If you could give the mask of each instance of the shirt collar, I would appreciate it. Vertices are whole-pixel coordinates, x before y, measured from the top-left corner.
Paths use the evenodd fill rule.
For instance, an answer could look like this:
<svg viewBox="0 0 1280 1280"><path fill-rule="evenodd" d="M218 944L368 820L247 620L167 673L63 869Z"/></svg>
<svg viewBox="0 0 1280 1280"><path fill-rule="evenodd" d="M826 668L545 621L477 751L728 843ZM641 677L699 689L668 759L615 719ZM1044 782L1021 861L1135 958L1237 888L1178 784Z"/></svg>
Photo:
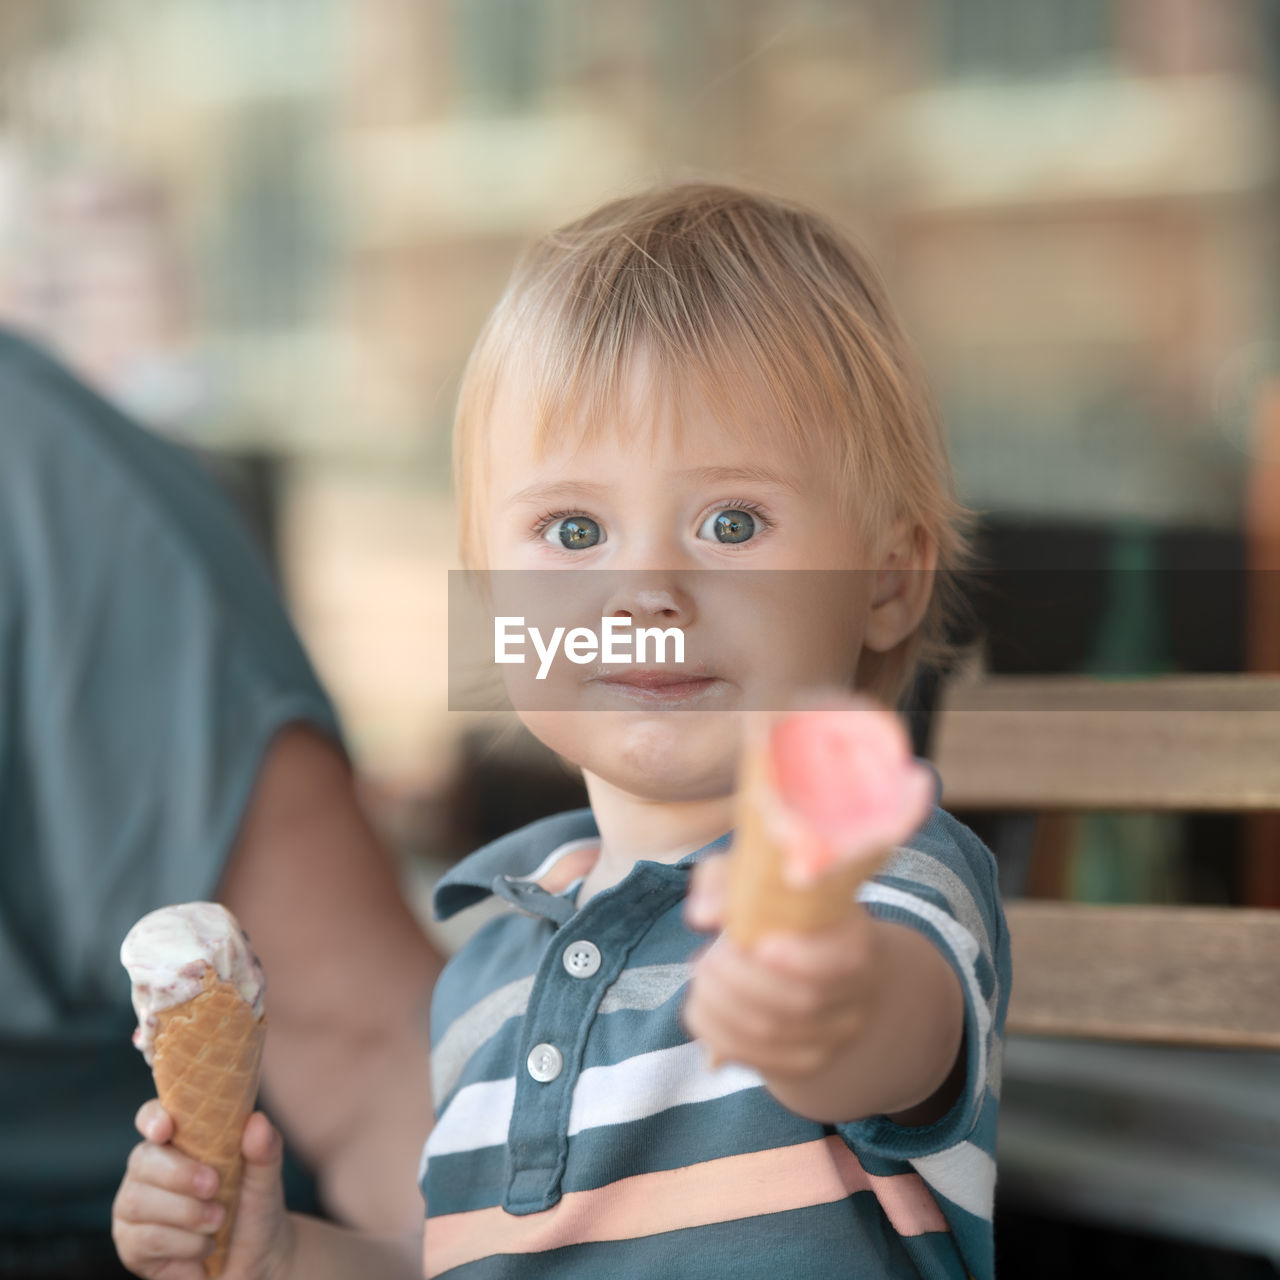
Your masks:
<svg viewBox="0 0 1280 1280"><path fill-rule="evenodd" d="M514 880L528 880L540 871L549 854L572 842L599 839L598 827L588 807L543 818L488 843L461 861L441 878L432 894L435 919L443 921L492 895L495 878L504 877ZM726 844L729 838L727 834L679 862L685 865ZM934 805L940 804L942 792L941 777L931 762L918 758L918 762L928 768L934 780Z"/></svg>
<svg viewBox="0 0 1280 1280"><path fill-rule="evenodd" d="M525 877L535 872L551 851L568 842L598 837L598 829L590 809L584 808L543 818L488 843L461 861L441 878L432 894L435 919L444 920L492 895L492 882L496 876Z"/></svg>

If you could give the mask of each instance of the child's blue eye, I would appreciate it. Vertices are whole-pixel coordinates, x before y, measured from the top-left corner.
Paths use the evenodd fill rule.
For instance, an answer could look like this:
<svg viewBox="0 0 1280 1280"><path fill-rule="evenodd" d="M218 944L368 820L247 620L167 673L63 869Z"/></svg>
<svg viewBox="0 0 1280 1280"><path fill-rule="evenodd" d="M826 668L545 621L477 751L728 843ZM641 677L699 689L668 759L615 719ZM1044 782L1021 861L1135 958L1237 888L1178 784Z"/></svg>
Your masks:
<svg viewBox="0 0 1280 1280"><path fill-rule="evenodd" d="M748 511L730 507L714 513L705 520L699 531L699 536L715 539L723 544L739 544L747 541L755 535L757 528L757 521Z"/></svg>
<svg viewBox="0 0 1280 1280"><path fill-rule="evenodd" d="M586 516L576 515L555 521L547 526L542 535L549 542L557 542L563 547L569 550L581 550L590 548L603 541L603 531L596 521Z"/></svg>

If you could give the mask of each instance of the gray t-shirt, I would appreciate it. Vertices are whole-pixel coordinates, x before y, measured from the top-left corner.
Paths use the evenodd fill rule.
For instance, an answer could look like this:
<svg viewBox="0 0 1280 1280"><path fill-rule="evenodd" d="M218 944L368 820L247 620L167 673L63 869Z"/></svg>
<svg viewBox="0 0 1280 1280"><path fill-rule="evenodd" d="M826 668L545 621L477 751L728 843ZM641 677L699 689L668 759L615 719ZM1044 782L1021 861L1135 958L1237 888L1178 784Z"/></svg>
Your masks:
<svg viewBox="0 0 1280 1280"><path fill-rule="evenodd" d="M133 1134L133 1111L152 1092L149 1070L129 1041L134 1021L118 946L135 919L157 906L213 896L245 810L265 748L288 722L310 722L340 740L339 724L287 619L269 570L233 508L196 462L179 448L135 426L35 349L0 332L0 1233L104 1228Z"/></svg>

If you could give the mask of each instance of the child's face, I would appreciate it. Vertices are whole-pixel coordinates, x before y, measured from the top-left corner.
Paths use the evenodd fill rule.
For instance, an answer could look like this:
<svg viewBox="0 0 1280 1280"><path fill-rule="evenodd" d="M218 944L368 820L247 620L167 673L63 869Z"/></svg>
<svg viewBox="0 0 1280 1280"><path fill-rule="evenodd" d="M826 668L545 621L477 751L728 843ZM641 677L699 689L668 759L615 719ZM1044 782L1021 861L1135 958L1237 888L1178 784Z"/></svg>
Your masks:
<svg viewBox="0 0 1280 1280"><path fill-rule="evenodd" d="M644 374L631 379L629 423L612 424L591 443L565 442L534 453L532 394L523 379L512 376L499 388L489 425L488 469L478 499L486 515L488 566L494 570L537 570L536 595L564 602L566 625L629 613L636 626L678 627L685 634L685 662L678 668L557 664L553 710L520 710L525 725L552 749L621 790L652 801L705 800L732 791L743 712L786 706L797 690L823 685L849 687L870 622L875 626L880 577L837 498L830 464L780 444L760 445L711 412L686 417L675 432L647 417Z"/></svg>

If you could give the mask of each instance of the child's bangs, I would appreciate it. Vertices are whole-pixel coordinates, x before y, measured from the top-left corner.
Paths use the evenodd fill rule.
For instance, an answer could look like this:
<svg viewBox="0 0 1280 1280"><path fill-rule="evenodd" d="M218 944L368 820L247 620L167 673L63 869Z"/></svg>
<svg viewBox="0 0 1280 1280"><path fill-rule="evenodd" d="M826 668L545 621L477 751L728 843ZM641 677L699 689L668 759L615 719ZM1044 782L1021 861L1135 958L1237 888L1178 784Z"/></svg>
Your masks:
<svg viewBox="0 0 1280 1280"><path fill-rule="evenodd" d="M708 418L738 434L749 449L787 451L823 449L834 460L848 453L839 425L848 409L839 403L843 391L820 374L824 361L802 332L788 333L774 315L750 316L725 306L705 291L689 291L648 263L584 307L581 293L569 292L551 300L524 333L537 336L522 341L532 379L535 403L534 441L536 450L594 442L611 433L629 438L648 435L654 447L680 441L682 431Z"/></svg>

